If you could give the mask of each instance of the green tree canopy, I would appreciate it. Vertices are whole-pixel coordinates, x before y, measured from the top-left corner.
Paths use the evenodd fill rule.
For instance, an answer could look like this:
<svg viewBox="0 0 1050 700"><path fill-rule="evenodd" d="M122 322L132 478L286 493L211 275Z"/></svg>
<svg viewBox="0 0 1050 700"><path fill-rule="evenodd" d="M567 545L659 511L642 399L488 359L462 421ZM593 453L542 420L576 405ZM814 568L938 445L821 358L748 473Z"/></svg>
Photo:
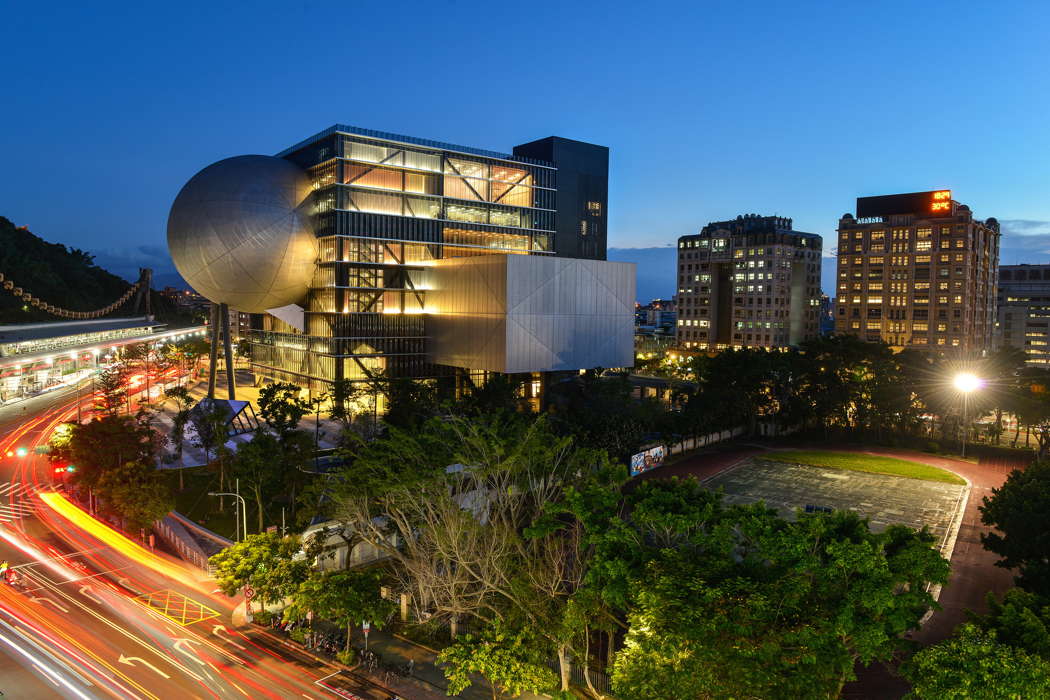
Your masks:
<svg viewBox="0 0 1050 700"><path fill-rule="evenodd" d="M624 699L680 697L836 697L845 681L852 679L854 664L888 659L899 647L901 634L916 627L923 614L935 604L926 585L947 580L948 566L933 547L933 536L895 525L880 533L870 533L867 522L850 513L799 515L796 521L785 521L761 505L726 507L708 498L702 508L691 507L688 499L677 499L673 488L662 486L636 496L627 530L634 546L615 545L603 551L604 567L594 566L595 571L612 571L605 590L619 595L625 578L628 584L628 630L625 647L616 656L613 673L614 690Z"/></svg>
<svg viewBox="0 0 1050 700"><path fill-rule="evenodd" d="M250 585L256 592L256 597L265 605L276 603L293 594L310 575L315 553L308 545L306 556L299 556L302 550L300 537L283 537L276 533L260 533L247 536L243 541L230 546L210 558L210 563L214 566L217 585L227 596L233 596L246 585Z"/></svg>
<svg viewBox="0 0 1050 700"><path fill-rule="evenodd" d="M444 648L438 656L438 661L448 682L448 694L455 696L470 686L472 673L481 675L489 682L494 700L502 696L515 697L526 691L537 693L557 687L557 677L545 664L543 657L535 652L536 646L528 640L523 632L506 632L499 624L491 624L480 634L469 634L461 636L451 645Z"/></svg>
<svg viewBox="0 0 1050 700"><path fill-rule="evenodd" d="M300 398L301 387L288 383L272 383L264 386L260 391L258 401L259 414L265 421L277 434L282 439L297 429L301 421L311 410L309 403Z"/></svg>
<svg viewBox="0 0 1050 700"><path fill-rule="evenodd" d="M1050 596L1050 510L1050 461L1041 461L1031 465L1024 470L1014 470L1001 487L994 489L991 496L984 497L980 510L983 523L998 530L982 534L981 541L985 548L1001 557L996 565L1017 571L1016 581L1020 587L1045 597Z"/></svg>
<svg viewBox="0 0 1050 700"><path fill-rule="evenodd" d="M1046 661L1023 650L998 641L994 632L983 631L973 624L963 624L952 638L920 651L902 667L903 674L913 684L912 692L906 697L916 700L1021 700L1050 697L1050 666Z"/></svg>
<svg viewBox="0 0 1050 700"><path fill-rule="evenodd" d="M155 465L162 438L150 423L146 414L132 415L105 415L83 424L69 424L70 428L57 433L51 443L53 459L76 465L76 470L71 476L72 483L91 488L97 487L98 481L105 472L121 469L128 463Z"/></svg>
<svg viewBox="0 0 1050 700"><path fill-rule="evenodd" d="M131 461L102 471L94 487L100 498L119 515L127 520L132 529L149 527L152 523L165 517L174 507L174 499L166 479L153 463Z"/></svg>
<svg viewBox="0 0 1050 700"><path fill-rule="evenodd" d="M309 612L346 627L346 650L349 650L353 627L367 620L375 628L382 629L389 618L395 611L396 606L381 596L382 575L378 569L362 570L315 571L292 593L292 602L285 612L286 617L301 617Z"/></svg>

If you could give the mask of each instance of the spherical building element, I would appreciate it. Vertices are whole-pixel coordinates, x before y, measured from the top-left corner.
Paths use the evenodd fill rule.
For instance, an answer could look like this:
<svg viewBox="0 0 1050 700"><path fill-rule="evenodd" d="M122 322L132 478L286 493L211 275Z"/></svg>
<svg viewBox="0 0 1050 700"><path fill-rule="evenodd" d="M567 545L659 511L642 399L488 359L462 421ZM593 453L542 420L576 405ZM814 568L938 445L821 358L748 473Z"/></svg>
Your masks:
<svg viewBox="0 0 1050 700"><path fill-rule="evenodd" d="M177 270L194 289L212 302L225 303L239 311L255 313L303 301L313 273L317 256L317 243L309 222L307 207L311 186L308 176L300 167L286 160L269 156L249 155L225 159L203 169L187 182L174 201L168 218L168 246Z"/></svg>

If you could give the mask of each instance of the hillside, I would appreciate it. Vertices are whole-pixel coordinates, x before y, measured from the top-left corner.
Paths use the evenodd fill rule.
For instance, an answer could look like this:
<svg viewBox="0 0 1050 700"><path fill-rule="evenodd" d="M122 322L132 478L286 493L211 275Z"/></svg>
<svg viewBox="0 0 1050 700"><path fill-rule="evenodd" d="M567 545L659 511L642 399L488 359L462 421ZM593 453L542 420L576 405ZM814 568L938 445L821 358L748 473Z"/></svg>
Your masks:
<svg viewBox="0 0 1050 700"><path fill-rule="evenodd" d="M65 245L47 242L23 227L18 227L0 215L0 272L14 281L16 285L49 303L71 310L88 311L104 307L122 295L130 286L128 282L94 264L92 256L78 249L69 249ZM25 323L60 320L54 316L32 306L24 308L23 302L8 291L0 289L0 323ZM192 319L180 316L169 302L154 292L150 301L158 319L174 325L185 325ZM133 308L130 300L125 306L115 312L114 316L128 316Z"/></svg>

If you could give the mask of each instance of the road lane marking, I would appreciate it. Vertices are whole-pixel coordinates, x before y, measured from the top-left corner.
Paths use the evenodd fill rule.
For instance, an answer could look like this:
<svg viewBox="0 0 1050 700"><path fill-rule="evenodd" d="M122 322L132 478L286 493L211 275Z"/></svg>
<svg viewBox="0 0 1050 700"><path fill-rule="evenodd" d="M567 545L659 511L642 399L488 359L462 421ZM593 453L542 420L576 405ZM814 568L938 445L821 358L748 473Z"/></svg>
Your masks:
<svg viewBox="0 0 1050 700"><path fill-rule="evenodd" d="M120 663L131 666L135 665L135 661L148 667L156 673L166 679L170 679L170 675L162 671L152 664L140 657L127 657L123 654L121 654L119 660Z"/></svg>
<svg viewBox="0 0 1050 700"><path fill-rule="evenodd" d="M192 648L188 648L183 645L188 643L201 644L199 641L188 638L177 638L175 641L173 646L175 650L185 655L189 656L192 660L201 665L207 665L207 662L201 659Z"/></svg>
<svg viewBox="0 0 1050 700"><path fill-rule="evenodd" d="M222 625L215 625L212 630L212 634L222 639L233 646L245 652L246 648L232 640L228 635L228 630Z"/></svg>
<svg viewBox="0 0 1050 700"><path fill-rule="evenodd" d="M48 603L65 613L69 613L69 609L63 606L54 600L48 597L44 596L35 596L30 598L32 601L40 603Z"/></svg>
<svg viewBox="0 0 1050 700"><path fill-rule="evenodd" d="M105 605L104 601L93 593L91 588L86 585L82 585L79 589L80 594L92 600L99 605Z"/></svg>
<svg viewBox="0 0 1050 700"><path fill-rule="evenodd" d="M132 599L184 627L203 621L220 617L219 612L206 606L201 603L171 589L149 592Z"/></svg>
<svg viewBox="0 0 1050 700"><path fill-rule="evenodd" d="M176 659L168 656L160 649L101 614L81 603L37 572L32 572L31 576L37 579L46 587L111 628L164 660L196 680L203 682L202 678ZM104 661L93 654L90 655L95 659L108 666Z"/></svg>

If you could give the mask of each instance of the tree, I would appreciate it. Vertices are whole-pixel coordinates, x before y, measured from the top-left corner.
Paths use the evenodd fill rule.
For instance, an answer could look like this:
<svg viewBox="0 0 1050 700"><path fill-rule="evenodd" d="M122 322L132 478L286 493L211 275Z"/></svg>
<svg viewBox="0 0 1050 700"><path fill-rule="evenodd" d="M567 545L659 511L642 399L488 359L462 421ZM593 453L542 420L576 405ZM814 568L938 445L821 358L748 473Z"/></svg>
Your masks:
<svg viewBox="0 0 1050 700"><path fill-rule="evenodd" d="M632 387L624 375L605 377L597 370L589 370L584 374L551 387L549 394L553 426L561 435L572 436L578 446L606 451L612 458L625 461L643 444L658 437L655 432L666 410L653 399L634 399L631 394Z"/></svg>
<svg viewBox="0 0 1050 700"><path fill-rule="evenodd" d="M388 377L381 376L374 378L371 382L375 391L383 395L386 403L386 412L382 419L385 424L398 428L408 430L419 426L439 412L437 393L432 383L423 381L416 381L402 377Z"/></svg>
<svg viewBox="0 0 1050 700"><path fill-rule="evenodd" d="M77 465L70 477L71 483L93 489L105 472L121 469L129 462L141 464L156 464L162 438L143 413L135 416L117 415L106 415L82 424L70 424L70 429L57 433L51 444L51 459Z"/></svg>
<svg viewBox="0 0 1050 700"><path fill-rule="evenodd" d="M621 592L616 579L627 578L628 629L625 646L616 656L612 676L615 693L626 700L671 697L837 697L856 664L889 659L901 645L901 634L916 627L925 612L936 604L927 591L928 584L947 580L948 565L933 547L933 537L898 525L876 534L855 513L799 514L795 521L785 521L761 505L726 507L708 497L702 505L693 505L685 490L664 485L635 499L627 531L641 534L640 544L625 545L621 529L616 550L599 552L591 570L613 572L606 585L607 594ZM616 562L616 552L623 552L618 569L609 565Z"/></svg>
<svg viewBox="0 0 1050 700"><path fill-rule="evenodd" d="M346 651L350 650L352 626L367 620L377 629L382 629L388 619L395 611L396 606L381 596L381 574L377 569L366 570L347 570L323 572L316 571L300 584L292 596L291 604L286 610L286 616L299 617L308 611L323 618L342 625L346 628Z"/></svg>
<svg viewBox="0 0 1050 700"><path fill-rule="evenodd" d="M174 499L163 475L154 464L130 461L101 473L95 487L98 494L115 512L126 520L132 528L145 528L168 514L174 506Z"/></svg>
<svg viewBox="0 0 1050 700"><path fill-rule="evenodd" d="M1050 539L1050 461L1035 462L1023 471L1016 470L1012 472L1002 486L992 491L992 495L984 497L980 510L983 523L998 530L982 534L981 541L985 548L1001 557L996 566L1017 570L1016 583L1022 588L1045 597L1050 596L1050 551L1047 544Z"/></svg>
<svg viewBox="0 0 1050 700"><path fill-rule="evenodd" d="M257 507L258 531L264 530L264 504L271 501L281 487L284 463L282 459L281 448L277 440L271 433L260 428L255 431L251 441L242 444L232 458L230 468L232 478L238 478L252 496Z"/></svg>
<svg viewBox="0 0 1050 700"><path fill-rule="evenodd" d="M334 381L329 394L331 401L329 415L331 419L341 421L344 431L349 429L354 416L354 406L362 392L354 381L342 378Z"/></svg>
<svg viewBox="0 0 1050 700"><path fill-rule="evenodd" d="M300 388L294 384L286 383L273 383L265 386L260 390L258 402L259 414L265 421L277 434L282 441L293 431L297 430L301 421L311 410L309 403L300 398Z"/></svg>
<svg viewBox="0 0 1050 700"><path fill-rule="evenodd" d="M994 632L986 632L971 624L963 624L951 638L920 651L902 667L903 674L913 685L912 691L907 697L916 700L1015 700L1050 696L1050 664L1038 657L998 641Z"/></svg>
<svg viewBox="0 0 1050 700"><path fill-rule="evenodd" d="M230 451L225 445L228 439L229 426L227 413L217 404L203 399L189 414L189 420L192 424L196 435L195 446L205 451L206 458L210 463L213 453L218 461L220 481L220 491L225 490L226 460ZM223 497L219 497L219 510L223 510Z"/></svg>
<svg viewBox="0 0 1050 700"><path fill-rule="evenodd" d="M115 363L101 370L96 379L97 397L94 411L103 413L110 416L114 416L120 413L125 406L127 401L128 380L126 370L123 365Z"/></svg>
<svg viewBox="0 0 1050 700"><path fill-rule="evenodd" d="M587 554L581 547L581 529L574 523L559 521L550 505L564 499L565 486L611 470L622 475L623 468L610 469L605 454L599 451L572 448L571 439L553 435L545 418L525 421L499 414L473 419L456 416L431 420L409 433L392 426L385 437L347 454L353 463L340 478L335 515L370 544L391 557L396 587L408 595L416 615L449 622L455 638L460 622L501 623L506 631L528 633L523 639L536 640L549 653L556 653L566 669L570 650L581 635L581 628L569 625L568 606L586 568Z"/></svg>
<svg viewBox="0 0 1050 700"><path fill-rule="evenodd" d="M165 390L165 397L173 401L176 406L176 411L172 419L172 430L168 438L175 451L175 460L178 461L182 458L185 441L185 429L190 419L190 407L192 400L187 389L181 386L176 386ZM180 489L182 488L183 480L182 470L180 468Z"/></svg>
<svg viewBox="0 0 1050 700"><path fill-rule="evenodd" d="M972 615L973 621L984 631L994 633L998 641L1050 661L1050 606L1044 598L1019 588L1012 588L1005 593L1002 601L997 601L992 593L987 594L989 612L983 616Z"/></svg>
<svg viewBox="0 0 1050 700"><path fill-rule="evenodd" d="M488 627L481 633L464 635L440 652L438 659L448 683L448 695L456 696L472 684L471 674L481 675L489 682L494 700L502 695L516 696L527 691L537 693L557 686L557 678L544 664L542 656L535 653L535 645L528 642L522 632L510 633L495 624Z"/></svg>
<svg viewBox="0 0 1050 700"><path fill-rule="evenodd" d="M283 537L276 533L260 533L252 535L212 556L208 561L214 566L217 585L227 596L233 596L246 585L250 585L256 592L256 596L264 606L279 602L294 593L309 576L312 568L312 555L316 556L313 542L307 543L305 557L296 556L304 549L299 537Z"/></svg>

